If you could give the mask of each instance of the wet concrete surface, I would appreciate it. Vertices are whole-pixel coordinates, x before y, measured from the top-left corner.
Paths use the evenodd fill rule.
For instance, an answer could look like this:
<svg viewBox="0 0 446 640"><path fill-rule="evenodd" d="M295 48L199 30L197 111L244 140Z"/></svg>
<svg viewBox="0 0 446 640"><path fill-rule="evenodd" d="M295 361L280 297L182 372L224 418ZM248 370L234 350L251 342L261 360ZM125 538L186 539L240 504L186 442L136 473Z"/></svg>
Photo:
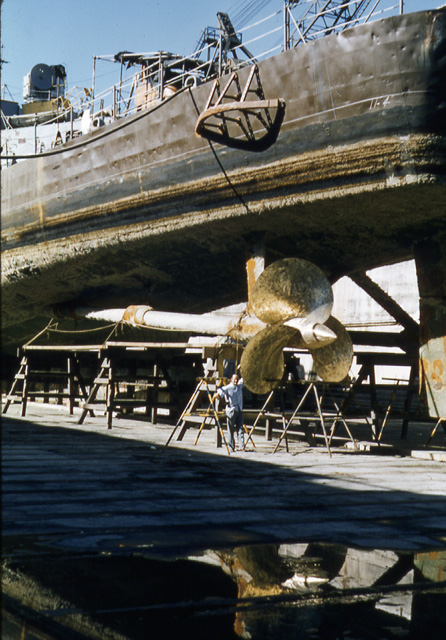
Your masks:
<svg viewBox="0 0 446 640"><path fill-rule="evenodd" d="M341 602L327 601L320 611L309 595L308 584L297 584L306 597L297 608L296 589L288 591L282 586L292 575L273 569L264 549L336 544L335 558L349 550L397 554L388 568L400 566L398 558L438 557L439 583L433 592L430 578L428 586L415 580L409 590L417 603L429 595L430 620L437 620L436 629L444 628L444 566L446 548L445 434L439 429L429 449L424 446L432 425L410 425L408 441L398 449L398 425L389 426L383 447L368 446L364 439L360 451L334 445L331 458L325 447L292 440L273 454L277 440L267 442L262 434L254 436L255 448L228 456L224 448L215 448L215 430L206 430L195 445L196 430L190 429L180 443L174 439L164 448L173 426L115 418L112 431L105 428L105 419L88 418L82 427L77 426L78 415L69 416L66 408L31 405L25 419L14 406L2 421L3 484L2 544L5 620L9 620L10 638L273 638L300 637L294 634L298 628L305 630L303 638L374 638L398 637L383 630L376 608L364 605L360 593L338 593ZM372 608L374 622L348 635L339 625L342 608ZM246 585L255 586L249 606L258 608L250 624L240 620L240 598L251 595ZM412 625L399 618L398 627L406 638L420 632L425 617L411 614ZM339 565L327 569L326 559L312 564L329 573L324 578L339 578ZM255 549L257 569L234 549ZM366 600L375 602L383 595L373 592L376 580L368 580ZM358 427L354 437L366 438L364 427ZM391 581L380 585L389 590Z"/></svg>

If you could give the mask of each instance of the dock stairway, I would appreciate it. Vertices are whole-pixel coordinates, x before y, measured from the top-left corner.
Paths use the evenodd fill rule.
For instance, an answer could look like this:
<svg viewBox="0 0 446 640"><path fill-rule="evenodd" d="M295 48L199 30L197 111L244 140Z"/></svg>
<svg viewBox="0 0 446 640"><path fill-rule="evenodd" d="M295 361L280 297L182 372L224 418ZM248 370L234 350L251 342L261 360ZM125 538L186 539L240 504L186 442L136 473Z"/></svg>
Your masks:
<svg viewBox="0 0 446 640"><path fill-rule="evenodd" d="M20 404L22 417L26 415L28 401L42 398L44 403L49 403L52 398L61 406L68 399L69 414L73 415L75 406L86 400L88 384L81 372L79 357L79 351L87 351L97 355L98 347L70 347L29 345L22 348L18 370L14 377L11 387L6 397L2 413L6 414L11 404Z"/></svg>
<svg viewBox="0 0 446 640"><path fill-rule="evenodd" d="M28 402L43 399L44 403L68 404L70 415L73 415L75 406L81 409L81 416L78 423L82 424L87 416L98 417L106 415L107 428L112 429L113 416L117 414L131 414L139 408L152 423L158 421L161 412L170 420L176 420L191 392L190 382L183 379L182 371L201 368L201 349L190 349L189 343L160 343L107 341L100 345L25 345L20 352L19 364L3 406L3 414L7 413L12 404L21 404L21 416L26 416Z"/></svg>
<svg viewBox="0 0 446 640"><path fill-rule="evenodd" d="M168 368L157 353L149 353L158 350L158 346L150 343L116 343L108 342L101 351L99 371L93 382L88 396L82 407L82 413L77 424L82 425L89 411L100 410L106 415L107 429L112 428L114 414L119 413L124 414L133 413L135 409L142 409L152 424L157 422L159 409L173 410L178 403L176 395L176 390L169 374ZM168 346L177 349L185 349L183 344L174 343Z"/></svg>

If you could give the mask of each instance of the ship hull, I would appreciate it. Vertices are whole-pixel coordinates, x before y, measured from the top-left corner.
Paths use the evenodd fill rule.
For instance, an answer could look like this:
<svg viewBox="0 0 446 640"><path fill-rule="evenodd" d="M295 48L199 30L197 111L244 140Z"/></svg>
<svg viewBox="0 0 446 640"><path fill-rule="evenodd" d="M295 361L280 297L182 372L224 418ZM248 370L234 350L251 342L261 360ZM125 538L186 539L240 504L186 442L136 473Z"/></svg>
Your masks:
<svg viewBox="0 0 446 640"><path fill-rule="evenodd" d="M332 35L258 63L259 75L265 98L285 100L285 117L276 143L260 153L213 144L195 135L195 124L208 99L212 83L190 89L161 105L119 121L61 147L56 153L26 160L8 168L2 173L3 316L12 333L51 313L53 306L65 303L110 306L149 304L161 309L200 312L246 299L245 253L251 237L263 235L267 262L287 256L300 256L318 264L333 281L346 274L411 258L420 239L441 238L446 228L446 118L445 50L446 46L446 11L438 10L391 18ZM241 84L247 79L249 68L239 71Z"/></svg>
<svg viewBox="0 0 446 640"><path fill-rule="evenodd" d="M115 123L60 149L60 153L41 156L8 168L3 175L2 227L6 234L5 249L85 232L86 219L92 229L125 225L209 207L217 195L224 202L234 202L234 192L229 183L240 187L240 196L248 202L266 199L264 193L287 190L302 195L326 187L328 181L341 180L348 187L370 175L370 183L403 177L409 182L427 175L443 174L446 88L444 82L446 23L445 12L437 11L399 16L330 36L264 61L259 66L261 82L267 97L280 97L286 102L286 116L278 141L270 149L259 154L216 146L221 165L217 162L207 141L194 135L195 123L207 100L211 83L189 91L165 104ZM329 164L339 164L330 152L343 153L342 147L360 142L359 147L345 150L344 167L332 172L326 170ZM282 173L282 166L294 176L286 185L276 182L277 172ZM429 136L420 145L405 142L405 138L418 134ZM176 199L179 192L189 196L178 211ZM369 152L371 141L378 141L361 167L360 158ZM249 68L238 72L242 82L248 74ZM222 168L230 176L226 180Z"/></svg>

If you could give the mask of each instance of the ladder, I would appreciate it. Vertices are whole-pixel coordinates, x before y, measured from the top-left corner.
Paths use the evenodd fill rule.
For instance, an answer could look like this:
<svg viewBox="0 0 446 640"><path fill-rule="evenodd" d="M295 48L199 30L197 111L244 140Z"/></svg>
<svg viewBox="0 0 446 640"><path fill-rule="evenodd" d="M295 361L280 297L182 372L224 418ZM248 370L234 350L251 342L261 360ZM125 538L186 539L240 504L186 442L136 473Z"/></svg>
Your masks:
<svg viewBox="0 0 446 640"><path fill-rule="evenodd" d="M222 441L225 445L229 455L230 450L225 438L224 431L221 425L217 402L217 381L213 378L199 378L198 383L186 406L177 422L166 443L164 449L168 446L178 429L180 430L177 440L181 442L189 426L190 423L194 423L201 422L194 444L196 445L201 434L205 426L214 425L217 427L217 447L222 447ZM204 399L207 404L206 408L199 408Z"/></svg>

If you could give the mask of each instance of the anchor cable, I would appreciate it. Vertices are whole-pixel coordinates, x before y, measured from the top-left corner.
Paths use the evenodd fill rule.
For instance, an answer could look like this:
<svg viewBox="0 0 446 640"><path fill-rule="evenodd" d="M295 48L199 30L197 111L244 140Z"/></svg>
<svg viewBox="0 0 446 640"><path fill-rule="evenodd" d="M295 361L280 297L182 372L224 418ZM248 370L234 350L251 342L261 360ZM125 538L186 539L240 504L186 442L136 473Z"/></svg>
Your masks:
<svg viewBox="0 0 446 640"><path fill-rule="evenodd" d="M232 190L237 198L244 207L247 213L251 213L251 212L242 195L238 191L235 186L232 182L223 165L214 147L212 141L207 140L215 159L227 181ZM189 89L189 94L196 110L198 116L200 115L200 111L192 93Z"/></svg>

